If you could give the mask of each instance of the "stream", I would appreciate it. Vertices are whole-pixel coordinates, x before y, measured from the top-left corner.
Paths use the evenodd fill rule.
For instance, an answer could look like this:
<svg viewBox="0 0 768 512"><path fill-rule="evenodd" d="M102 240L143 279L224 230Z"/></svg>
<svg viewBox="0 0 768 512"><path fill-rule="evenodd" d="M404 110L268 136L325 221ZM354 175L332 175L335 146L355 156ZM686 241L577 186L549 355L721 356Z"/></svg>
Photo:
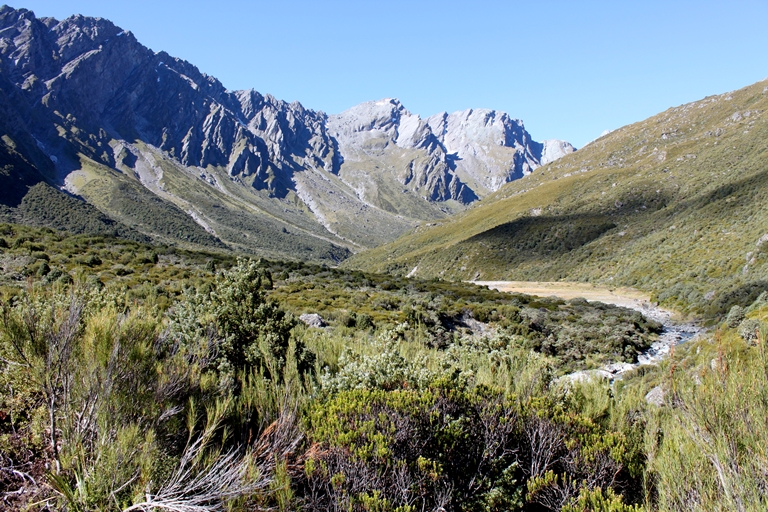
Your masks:
<svg viewBox="0 0 768 512"><path fill-rule="evenodd" d="M560 377L561 379L573 381L583 380L595 376L606 378L612 381L621 378L623 374L639 366L655 364L668 355L672 347L696 338L706 330L693 322L674 322L672 312L653 305L650 301L650 297L634 289L601 288L583 283L494 281L474 283L505 292L513 292L544 296L555 296L566 300L581 297L589 301L596 301L632 309L641 312L644 317L657 321L663 325L663 329L658 338L649 348L639 354L636 364L620 362L609 364L597 369L580 371Z"/></svg>

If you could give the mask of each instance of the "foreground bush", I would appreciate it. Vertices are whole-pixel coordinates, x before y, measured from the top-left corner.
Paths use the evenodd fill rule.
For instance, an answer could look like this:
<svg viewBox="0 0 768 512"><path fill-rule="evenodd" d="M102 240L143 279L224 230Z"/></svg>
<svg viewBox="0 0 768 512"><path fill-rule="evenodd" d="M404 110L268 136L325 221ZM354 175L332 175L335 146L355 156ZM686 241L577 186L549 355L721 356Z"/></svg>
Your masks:
<svg viewBox="0 0 768 512"><path fill-rule="evenodd" d="M486 388L465 389L458 381L437 381L425 390L356 390L339 393L311 410L307 426L312 446L308 453L300 492L307 510L370 510L374 502L378 510L519 510L539 506L553 511L575 502L583 490L618 490L627 484L625 441L621 433L607 431L585 417L566 411L554 402L542 398L525 404Z"/></svg>
<svg viewBox="0 0 768 512"><path fill-rule="evenodd" d="M277 464L293 452L300 437L293 415L264 430L276 417L274 388L263 384L284 374L288 361L296 373L295 346L290 339L291 318L264 297L254 265L244 261L222 275L221 283L202 300L180 305L166 329L167 317L148 305L125 305L123 295L86 286L63 289L34 288L3 304L0 313L0 410L7 421L0 422L0 450L5 489L14 490L14 507L40 498L56 509L81 510L154 510L173 503L177 510L212 510L228 503L259 504L272 494ZM34 446L34 459L24 456ZM237 386L221 385L222 381L237 382Z"/></svg>
<svg viewBox="0 0 768 512"><path fill-rule="evenodd" d="M765 510L768 506L768 453L768 353L766 346L768 307L758 305L747 318L753 325L746 331L755 338L744 339L740 328L732 325L737 322L727 322L727 328L716 333L714 347L703 344L691 349L675 368L666 386L670 390L666 406L659 411L658 416L649 426L646 444L650 462L650 475L661 510Z"/></svg>

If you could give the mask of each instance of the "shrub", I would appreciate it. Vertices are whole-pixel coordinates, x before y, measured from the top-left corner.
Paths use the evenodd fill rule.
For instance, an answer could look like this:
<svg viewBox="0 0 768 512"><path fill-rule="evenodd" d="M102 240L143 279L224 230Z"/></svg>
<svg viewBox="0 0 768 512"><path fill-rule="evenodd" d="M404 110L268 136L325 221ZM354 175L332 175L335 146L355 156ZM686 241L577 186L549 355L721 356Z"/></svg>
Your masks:
<svg viewBox="0 0 768 512"><path fill-rule="evenodd" d="M745 313L751 312L763 307L768 306L768 291L763 291L757 298L747 309ZM768 248L768 244L764 244L767 246Z"/></svg>
<svg viewBox="0 0 768 512"><path fill-rule="evenodd" d="M89 254L84 258L83 263L88 266L93 267L98 266L102 264L102 261L97 254Z"/></svg>
<svg viewBox="0 0 768 512"><path fill-rule="evenodd" d="M365 313L362 313L356 316L355 323L355 327L360 330L366 330L374 327L373 320L371 316Z"/></svg>
<svg viewBox="0 0 768 512"><path fill-rule="evenodd" d="M17 486L24 485L24 495L44 499L52 510L143 510L156 509L193 510L229 508L233 501L268 497L276 464L298 445L295 416L284 415L259 438L266 425L254 424L241 444L232 440L226 421L249 406L211 391L205 382L206 360L215 356L215 347L205 344L195 351L176 343L164 333L162 318L154 308L127 308L123 293L81 287L64 293L36 286L33 293L21 293L10 303L0 302L0 462L3 468L1 486L8 484L5 468L15 467L6 455L34 457L18 469L35 473L14 484L9 495L18 495ZM26 439L24 450L7 451L6 438L10 432L14 438ZM11 425L6 428L6 407L10 408ZM196 400L203 400L203 412L195 406ZM59 494L49 495L51 487ZM4 390L11 389L10 400Z"/></svg>
<svg viewBox="0 0 768 512"><path fill-rule="evenodd" d="M310 373L314 365L314 357L299 340L294 341L292 354L288 354L291 337L291 330L296 324L294 317L282 310L276 302L267 298L262 287L272 284L268 273L252 260L239 259L233 269L221 271L211 292L207 294L199 292L188 291L183 301L173 309L170 335L183 345L193 347L210 339L215 346L215 358L209 364L220 376L222 385L233 385L240 372L254 370L269 379L280 380L289 355L294 360L300 375Z"/></svg>
<svg viewBox="0 0 768 512"><path fill-rule="evenodd" d="M357 390L341 393L314 407L309 417L311 441L320 444L309 453L300 489L308 510L326 510L340 506L363 511L360 505L373 495L388 502L392 511L400 507L412 507L416 509L457 508L465 511L478 502L490 501L508 504L508 497L520 496L519 471L508 449L513 446L518 417L512 405L444 386L440 386L421 392L413 390L386 391L380 390Z"/></svg>
<svg viewBox="0 0 768 512"><path fill-rule="evenodd" d="M45 260L38 260L42 262L37 266L37 268L36 273L37 277L43 277L47 275L51 270L50 266L48 264Z"/></svg>
<svg viewBox="0 0 768 512"><path fill-rule="evenodd" d="M131 268L121 264L116 264L111 267L112 272L117 276L125 276L134 273L134 270Z"/></svg>
<svg viewBox="0 0 768 512"><path fill-rule="evenodd" d="M236 370L251 367L263 372L269 378L276 379L280 376L285 365L291 330L296 324L295 319L283 311L276 302L267 299L262 290L263 286L271 285L271 277L252 260L238 260L238 264L230 270L221 272L215 290L211 295L211 306L218 328L223 337L220 347L222 359L221 364L227 365ZM300 358L302 370L307 370L303 367L304 360Z"/></svg>
<svg viewBox="0 0 768 512"><path fill-rule="evenodd" d="M629 505L625 504L621 496L616 494L613 490L609 488L604 491L599 487L595 489L581 488L578 498L562 508L562 512L642 512L644 509L639 505Z"/></svg>
<svg viewBox="0 0 768 512"><path fill-rule="evenodd" d="M150 252L145 252L138 255L136 257L133 261L134 264L142 265L147 264L156 264L159 260L157 253L153 251L148 251Z"/></svg>
<svg viewBox="0 0 768 512"><path fill-rule="evenodd" d="M391 510L402 507L483 511L533 509L540 505L556 510L577 500L581 489L602 489L610 501L622 501L609 489L625 487L630 481L622 469L627 460L624 435L600 427L584 417L564 410L556 402L540 398L521 404L497 391L482 387L470 390L456 380L445 378L422 390L400 389L391 391L360 389L341 392L312 407L308 417L308 435L312 443L301 480L300 491L308 510L326 510L338 507L354 510L365 510L357 504L374 493L381 500L387 500Z"/></svg>
<svg viewBox="0 0 768 512"><path fill-rule="evenodd" d="M726 325L731 328L735 328L741 323L745 316L744 308L738 305L734 305L730 310L727 316L726 321Z"/></svg>
<svg viewBox="0 0 768 512"><path fill-rule="evenodd" d="M47 261L50 261L50 258L48 254L44 252L40 251L34 251L36 252L32 252L30 256L35 259L39 259Z"/></svg>
<svg viewBox="0 0 768 512"><path fill-rule="evenodd" d="M766 510L768 503L765 491L768 486L768 460L765 456L765 447L768 443L768 383L766 369L766 353L763 345L745 350L740 340L735 344L736 332L716 332L717 347L703 342L690 351L709 348L710 352L703 350L699 360L694 359L687 364L698 363L696 368L684 367L685 359L674 362L682 370L669 375L672 394L667 402L674 404L674 408L663 408L650 418L646 434L645 452L649 460L648 477L653 484L654 505L659 510ZM742 321L746 328L744 335L751 336L756 325L753 318ZM717 358L710 360L716 349Z"/></svg>
<svg viewBox="0 0 768 512"><path fill-rule="evenodd" d="M377 341L378 347L377 354L373 356L365 356L347 350L343 352L339 360L339 370L335 375L331 375L327 370L320 379L323 389L332 393L344 390L361 389L382 389L386 390L410 388L415 389L423 388L437 377L426 368L425 360L419 358L411 360L405 358L398 350L399 336L396 330L383 332Z"/></svg>
<svg viewBox="0 0 768 512"><path fill-rule="evenodd" d="M750 318L751 319L745 319L739 324L738 329L738 333L746 342L750 344L754 344L757 340L759 336L759 331L761 327L761 323L759 320Z"/></svg>

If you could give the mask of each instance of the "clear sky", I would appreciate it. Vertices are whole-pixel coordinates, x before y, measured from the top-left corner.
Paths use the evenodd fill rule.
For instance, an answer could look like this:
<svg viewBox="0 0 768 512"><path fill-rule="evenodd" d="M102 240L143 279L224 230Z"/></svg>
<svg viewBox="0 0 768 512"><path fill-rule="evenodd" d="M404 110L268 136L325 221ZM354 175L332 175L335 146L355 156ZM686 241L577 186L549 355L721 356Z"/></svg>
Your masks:
<svg viewBox="0 0 768 512"><path fill-rule="evenodd" d="M250 88L329 113L338 113L362 101L398 97L409 111L425 117L438 112L491 107L521 119L535 140L561 138L581 147L607 129L614 129L686 102L740 88L768 77L768 0L567 1L507 0L490 1L246 0L7 0L12 7L32 9L38 15L62 19L74 13L107 18L132 33L146 46L186 59L233 90Z"/></svg>

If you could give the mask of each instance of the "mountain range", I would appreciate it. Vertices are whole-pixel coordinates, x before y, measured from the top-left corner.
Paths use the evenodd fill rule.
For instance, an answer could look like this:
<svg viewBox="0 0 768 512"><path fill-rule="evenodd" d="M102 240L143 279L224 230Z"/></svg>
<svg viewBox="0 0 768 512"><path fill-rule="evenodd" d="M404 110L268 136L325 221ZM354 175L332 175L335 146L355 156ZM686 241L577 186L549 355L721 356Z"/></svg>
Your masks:
<svg viewBox="0 0 768 512"><path fill-rule="evenodd" d="M440 221L544 165L574 151L569 143L557 140L534 141L521 122L498 110L474 109L422 118L411 113L395 98L364 103L334 116L251 90L231 91L187 62L142 46L132 34L103 19L73 16L62 21L36 17L32 11L2 6L0 12L0 216L6 220L36 224L78 232L106 232L155 242L240 251L270 257L336 263L356 252L389 242L425 221Z"/></svg>
<svg viewBox="0 0 768 512"><path fill-rule="evenodd" d="M572 280L645 289L671 308L717 317L731 304L748 303L768 285L768 140L768 85L764 82L676 107L605 135L577 151L563 140L534 141L519 120L496 110L474 109L422 118L411 113L396 98L366 102L334 116L252 91L228 91L221 83L186 62L142 46L132 34L103 19L76 16L60 21L4 6L0 8L0 220L44 226L76 232L112 234L133 240L330 264L393 274L459 280Z"/></svg>

